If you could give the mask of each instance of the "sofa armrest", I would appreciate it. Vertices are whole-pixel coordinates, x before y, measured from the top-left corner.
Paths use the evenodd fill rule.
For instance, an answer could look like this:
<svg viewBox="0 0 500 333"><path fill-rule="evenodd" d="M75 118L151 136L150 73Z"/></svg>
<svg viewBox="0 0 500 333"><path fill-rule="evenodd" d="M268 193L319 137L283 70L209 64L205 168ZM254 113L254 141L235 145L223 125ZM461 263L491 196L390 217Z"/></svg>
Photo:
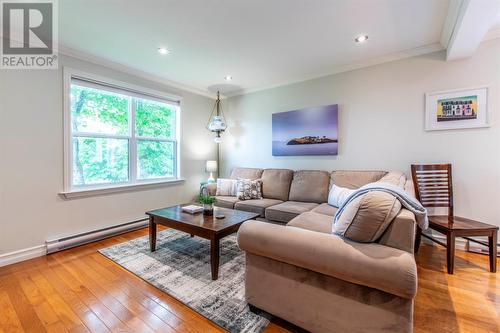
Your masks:
<svg viewBox="0 0 500 333"><path fill-rule="evenodd" d="M293 265L353 283L381 290L408 299L414 298L417 286L417 274L415 261L413 255L407 252L375 243L356 243L332 234L327 234L289 226L281 226L253 220L244 223L240 228L238 234L238 243L241 249L250 253Z"/></svg>
<svg viewBox="0 0 500 333"><path fill-rule="evenodd" d="M387 229L384 233L379 241L380 244L406 251L410 253L414 253L415 233L416 224L415 215L410 211L404 208L403 208L391 223Z"/></svg>

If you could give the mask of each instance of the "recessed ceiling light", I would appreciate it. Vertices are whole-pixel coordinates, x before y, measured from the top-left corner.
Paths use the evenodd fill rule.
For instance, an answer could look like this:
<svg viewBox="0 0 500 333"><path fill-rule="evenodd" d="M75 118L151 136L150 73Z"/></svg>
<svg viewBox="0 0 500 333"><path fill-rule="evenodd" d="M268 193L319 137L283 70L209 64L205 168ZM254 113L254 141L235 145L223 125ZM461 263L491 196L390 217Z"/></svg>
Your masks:
<svg viewBox="0 0 500 333"><path fill-rule="evenodd" d="M357 36L354 40L355 40L355 42L359 43L366 42L364 41L368 40L368 36L366 35L361 35Z"/></svg>
<svg viewBox="0 0 500 333"><path fill-rule="evenodd" d="M226 75L224 78L225 81L231 81L232 80L232 76L230 75Z"/></svg>
<svg viewBox="0 0 500 333"><path fill-rule="evenodd" d="M164 47L159 47L158 50L159 53L163 55L167 55L171 53L171 51Z"/></svg>

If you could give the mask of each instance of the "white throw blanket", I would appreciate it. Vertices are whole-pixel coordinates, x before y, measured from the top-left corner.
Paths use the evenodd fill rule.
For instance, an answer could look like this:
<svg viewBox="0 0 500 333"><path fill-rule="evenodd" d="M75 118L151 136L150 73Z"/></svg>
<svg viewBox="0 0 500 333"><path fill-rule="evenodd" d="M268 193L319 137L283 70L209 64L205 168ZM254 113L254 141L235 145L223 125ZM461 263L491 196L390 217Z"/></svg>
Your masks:
<svg viewBox="0 0 500 333"><path fill-rule="evenodd" d="M382 191L391 194L399 200L403 206L415 214L416 220L417 223L422 230L426 230L428 227L428 222L427 209L422 206L420 202L408 194L404 189L388 183L378 182L367 184L354 191L342 204L337 211L334 217L334 224L335 224L346 206L353 200L362 195L371 191Z"/></svg>

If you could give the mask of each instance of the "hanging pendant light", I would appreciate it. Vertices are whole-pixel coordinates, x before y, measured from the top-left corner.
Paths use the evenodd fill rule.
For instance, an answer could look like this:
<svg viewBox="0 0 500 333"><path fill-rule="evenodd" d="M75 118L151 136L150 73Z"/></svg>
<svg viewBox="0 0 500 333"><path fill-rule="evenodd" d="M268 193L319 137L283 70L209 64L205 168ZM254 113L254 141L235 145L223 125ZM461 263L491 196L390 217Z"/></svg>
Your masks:
<svg viewBox="0 0 500 333"><path fill-rule="evenodd" d="M206 128L212 132L216 133L216 136L214 140L216 143L220 143L222 140L221 135L227 128L226 121L222 110L219 91L217 93L217 99L211 113Z"/></svg>

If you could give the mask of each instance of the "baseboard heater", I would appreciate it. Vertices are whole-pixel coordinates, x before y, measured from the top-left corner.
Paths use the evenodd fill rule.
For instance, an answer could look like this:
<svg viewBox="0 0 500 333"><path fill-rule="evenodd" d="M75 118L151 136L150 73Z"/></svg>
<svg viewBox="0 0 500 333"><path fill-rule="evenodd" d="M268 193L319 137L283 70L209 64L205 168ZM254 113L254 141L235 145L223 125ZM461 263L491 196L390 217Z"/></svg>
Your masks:
<svg viewBox="0 0 500 333"><path fill-rule="evenodd" d="M148 225L148 218L138 220L121 224L108 227L83 233L52 240L46 240L46 250L47 254L53 253L74 247L82 245L100 240L131 231L143 228Z"/></svg>

